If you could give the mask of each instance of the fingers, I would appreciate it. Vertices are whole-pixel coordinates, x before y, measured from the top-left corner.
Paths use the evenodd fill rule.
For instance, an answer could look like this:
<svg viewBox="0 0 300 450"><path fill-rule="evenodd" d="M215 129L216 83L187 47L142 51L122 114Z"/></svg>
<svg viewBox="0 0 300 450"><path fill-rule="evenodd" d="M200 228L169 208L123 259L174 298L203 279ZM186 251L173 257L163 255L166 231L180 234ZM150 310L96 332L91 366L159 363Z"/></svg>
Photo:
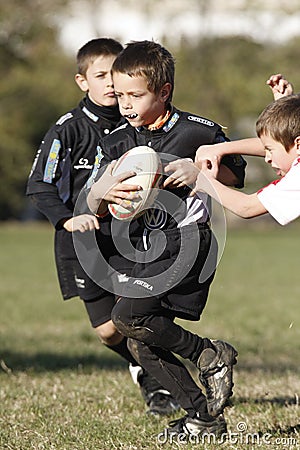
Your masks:
<svg viewBox="0 0 300 450"><path fill-rule="evenodd" d="M129 171L125 172L121 174L116 177L115 178L117 182L122 182L129 178L130 178L136 175L136 172L132 171Z"/></svg>
<svg viewBox="0 0 300 450"><path fill-rule="evenodd" d="M202 161L202 171L209 170L211 170L213 166L213 164L212 160L207 159Z"/></svg>
<svg viewBox="0 0 300 450"><path fill-rule="evenodd" d="M272 87L274 87L278 84L281 79L281 82L283 78L284 78L282 74L275 74L270 76L266 83L267 84Z"/></svg>
<svg viewBox="0 0 300 450"><path fill-rule="evenodd" d="M97 223L90 222L86 222L79 225L76 230L72 230L75 231L81 231L79 232L83 233L87 231L98 230L100 229L100 227L99 223L95 224Z"/></svg>
<svg viewBox="0 0 300 450"><path fill-rule="evenodd" d="M83 215L76 216L68 220L64 223L64 227L67 231L72 232L78 231L82 232L91 231L95 229L100 229L100 226L98 221L96 217L92 215L87 214L83 214Z"/></svg>
<svg viewBox="0 0 300 450"><path fill-rule="evenodd" d="M141 197L139 193L141 189L137 190L137 185L125 185L121 183L110 190L110 191L106 196L107 201L110 203L114 203L122 206L130 210L132 206L132 202L137 202L141 200Z"/></svg>
<svg viewBox="0 0 300 450"><path fill-rule="evenodd" d="M192 159L184 158L168 163L164 168L164 172L169 175L164 182L163 185L164 188L168 186L171 187L178 187L191 186L195 181L197 177L199 169L194 163Z"/></svg>
<svg viewBox="0 0 300 450"><path fill-rule="evenodd" d="M167 177L163 184L163 186L164 188L168 186L171 187L182 187L188 185L188 181L187 174L180 170L173 172L169 177Z"/></svg>
<svg viewBox="0 0 300 450"><path fill-rule="evenodd" d="M177 169L179 164L177 159L176 161L175 159L175 161L170 162L165 165L164 167L164 171L165 173L169 172L173 172Z"/></svg>
<svg viewBox="0 0 300 450"><path fill-rule="evenodd" d="M165 173L169 172L173 172L177 171L181 169L183 171L185 167L188 167L194 161L190 158L181 158L176 160L175 160L168 163L164 166L164 171Z"/></svg>
<svg viewBox="0 0 300 450"><path fill-rule="evenodd" d="M176 181L176 178L174 178L173 174L168 177L166 179L163 183L163 187L166 188L166 187L172 185L170 184L174 185Z"/></svg>
<svg viewBox="0 0 300 450"><path fill-rule="evenodd" d="M273 92L274 97L275 101L283 96L287 96L293 94L293 85L281 74L274 74L276 75L271 75L267 81L266 82L267 85L269 85Z"/></svg>

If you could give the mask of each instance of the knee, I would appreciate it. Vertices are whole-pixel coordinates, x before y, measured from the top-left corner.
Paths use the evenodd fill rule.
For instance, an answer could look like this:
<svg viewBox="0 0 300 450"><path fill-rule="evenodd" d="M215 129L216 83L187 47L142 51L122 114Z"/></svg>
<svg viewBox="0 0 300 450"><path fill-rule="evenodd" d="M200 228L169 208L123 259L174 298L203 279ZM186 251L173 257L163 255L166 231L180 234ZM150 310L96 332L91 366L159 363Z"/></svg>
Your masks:
<svg viewBox="0 0 300 450"><path fill-rule="evenodd" d="M113 322L111 320L107 322L103 324L102 324L95 328L95 331L102 343L108 346L113 346L118 344L122 341L123 337L121 333L117 330Z"/></svg>
<svg viewBox="0 0 300 450"><path fill-rule="evenodd" d="M126 307L126 301L123 299L117 302L112 311L111 316L112 321L117 330L125 336L127 337L131 337L130 335L130 331L132 327L132 318L131 318L129 313L130 309Z"/></svg>
<svg viewBox="0 0 300 450"><path fill-rule="evenodd" d="M152 341L153 335L152 331L149 327L145 326L145 321L147 321L147 316L136 316L130 302L126 303L126 298L122 298L114 307L112 311L111 318L114 324L119 331L122 335L139 341L148 343L148 342Z"/></svg>

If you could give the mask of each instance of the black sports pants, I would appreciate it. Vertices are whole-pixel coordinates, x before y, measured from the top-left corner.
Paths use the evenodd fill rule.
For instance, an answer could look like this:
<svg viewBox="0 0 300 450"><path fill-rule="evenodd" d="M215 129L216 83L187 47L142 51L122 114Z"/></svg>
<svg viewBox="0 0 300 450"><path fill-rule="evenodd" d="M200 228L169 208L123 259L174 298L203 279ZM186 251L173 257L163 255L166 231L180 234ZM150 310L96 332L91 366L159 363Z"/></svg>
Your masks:
<svg viewBox="0 0 300 450"><path fill-rule="evenodd" d="M211 345L209 340L198 336L186 330L179 325L174 323L174 314L161 306L161 300L154 297L147 298L121 298L112 310L112 319L119 331L130 339L129 347L138 362L168 390L178 401L183 409L187 411L189 415L194 416L196 412L200 412L203 419L208 418L206 398L191 376L186 368L173 353L192 361L195 365L203 349Z"/></svg>

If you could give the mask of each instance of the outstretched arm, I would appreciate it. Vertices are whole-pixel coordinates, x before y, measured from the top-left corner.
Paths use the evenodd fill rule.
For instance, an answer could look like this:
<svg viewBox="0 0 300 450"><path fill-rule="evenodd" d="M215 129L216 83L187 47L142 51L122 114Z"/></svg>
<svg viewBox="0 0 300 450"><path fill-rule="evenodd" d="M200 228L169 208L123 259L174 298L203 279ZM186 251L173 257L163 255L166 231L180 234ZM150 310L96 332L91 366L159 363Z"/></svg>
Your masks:
<svg viewBox="0 0 300 450"><path fill-rule="evenodd" d="M163 185L164 188L168 186L172 188L187 186L193 186L197 178L200 169L198 165L191 160L183 159L178 159L167 164L164 169L169 175L165 181ZM229 186L234 186L239 182L236 176L227 166L220 164L220 165L217 177L219 181Z"/></svg>
<svg viewBox="0 0 300 450"><path fill-rule="evenodd" d="M202 161L205 161L216 158L221 161L222 156L233 154L245 155L254 156L258 156L262 157L265 156L264 146L259 138L247 138L239 140L220 143L209 145L204 145L199 147L196 153L195 162L200 169Z"/></svg>
<svg viewBox="0 0 300 450"><path fill-rule="evenodd" d="M218 164L216 160L212 161L203 161L201 171L198 176L196 182L195 191L203 191L207 193L226 208L242 218L252 218L266 213L267 211L259 200L256 193L248 195L228 187L219 182L216 178L218 171Z"/></svg>

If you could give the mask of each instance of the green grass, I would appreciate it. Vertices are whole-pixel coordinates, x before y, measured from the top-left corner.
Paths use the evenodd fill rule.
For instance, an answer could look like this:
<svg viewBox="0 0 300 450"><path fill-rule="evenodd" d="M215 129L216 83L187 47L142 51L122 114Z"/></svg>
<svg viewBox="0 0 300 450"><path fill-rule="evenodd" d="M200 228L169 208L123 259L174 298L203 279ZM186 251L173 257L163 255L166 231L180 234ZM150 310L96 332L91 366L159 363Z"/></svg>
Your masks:
<svg viewBox="0 0 300 450"><path fill-rule="evenodd" d="M15 450L43 449L56 450L168 449L181 447L176 443L159 444L155 436L168 424L168 419L148 418L144 413L145 407L137 387L131 382L126 363L99 343L91 328L85 311L79 299L63 302L60 295L53 258L53 230L47 225L6 224L0 227L1 254L0 259L0 315L0 448ZM204 314L198 323L183 322L185 326L200 335L228 340L239 349L239 360L235 370L235 388L232 407L226 410L229 432L236 433L238 427L247 426L247 431L233 436L219 447L223 449L241 449L250 448L277 449L300 448L299 394L300 390L299 370L300 362L300 306L299 257L300 252L299 223L286 227L247 227L229 230L225 248ZM217 449L217 444L188 444L181 448Z"/></svg>

